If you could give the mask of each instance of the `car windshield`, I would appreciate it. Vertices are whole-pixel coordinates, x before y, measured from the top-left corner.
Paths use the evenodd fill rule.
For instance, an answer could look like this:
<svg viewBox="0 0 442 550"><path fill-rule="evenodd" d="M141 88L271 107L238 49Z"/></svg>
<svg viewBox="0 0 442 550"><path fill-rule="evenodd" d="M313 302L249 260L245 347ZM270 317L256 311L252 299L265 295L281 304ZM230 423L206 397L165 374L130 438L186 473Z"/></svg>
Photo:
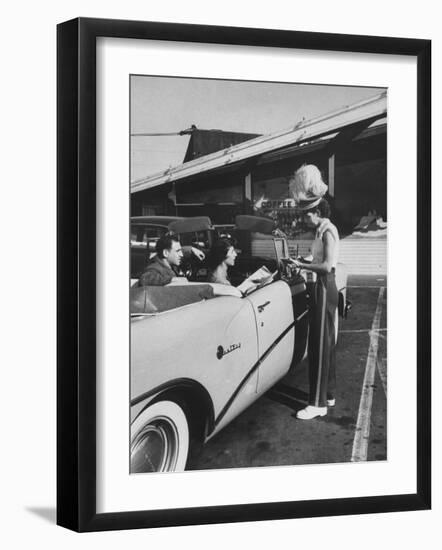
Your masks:
<svg viewBox="0 0 442 550"><path fill-rule="evenodd" d="M266 234L257 232L250 232L237 230L232 234L234 241L234 246L241 251L241 256L246 257L256 257L279 261L284 258L287 258L289 254L287 242L285 238L281 238Z"/></svg>

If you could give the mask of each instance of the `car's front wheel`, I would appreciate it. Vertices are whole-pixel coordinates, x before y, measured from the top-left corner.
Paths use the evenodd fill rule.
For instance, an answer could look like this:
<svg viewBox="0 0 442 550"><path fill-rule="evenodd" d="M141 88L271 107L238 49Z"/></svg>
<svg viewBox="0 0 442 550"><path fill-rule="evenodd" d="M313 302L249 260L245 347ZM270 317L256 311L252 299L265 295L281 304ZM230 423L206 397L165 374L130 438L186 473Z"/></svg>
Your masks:
<svg viewBox="0 0 442 550"><path fill-rule="evenodd" d="M182 408L173 401L164 400L153 403L146 408L134 421L131 427L131 454L130 458L131 464L130 469L132 473L155 472L184 471L189 450L189 428L186 416Z"/></svg>

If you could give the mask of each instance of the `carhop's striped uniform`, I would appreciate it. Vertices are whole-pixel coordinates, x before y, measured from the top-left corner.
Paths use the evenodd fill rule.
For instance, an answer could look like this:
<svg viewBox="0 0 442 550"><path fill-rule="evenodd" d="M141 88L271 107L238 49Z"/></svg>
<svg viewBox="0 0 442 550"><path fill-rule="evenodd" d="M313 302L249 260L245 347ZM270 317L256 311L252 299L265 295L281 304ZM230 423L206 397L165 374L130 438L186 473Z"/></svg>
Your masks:
<svg viewBox="0 0 442 550"><path fill-rule="evenodd" d="M318 407L327 407L327 399L334 399L336 386L335 335L335 317L338 304L338 292L335 279L335 272L339 250L339 236L336 228L331 224L326 231L330 231L335 241L334 255L331 273L323 274L318 274L311 293L311 307L309 315L309 332L308 349L309 371L309 404ZM322 238L317 235L312 246L313 263L322 263L324 254Z"/></svg>

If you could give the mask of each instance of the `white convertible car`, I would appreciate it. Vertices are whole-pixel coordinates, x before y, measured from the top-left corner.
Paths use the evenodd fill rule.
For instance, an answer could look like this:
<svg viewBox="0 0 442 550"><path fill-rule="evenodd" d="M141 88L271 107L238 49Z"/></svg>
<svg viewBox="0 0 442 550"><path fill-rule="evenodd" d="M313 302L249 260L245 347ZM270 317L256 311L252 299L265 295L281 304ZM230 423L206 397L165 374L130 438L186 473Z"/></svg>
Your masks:
<svg viewBox="0 0 442 550"><path fill-rule="evenodd" d="M274 276L251 287L242 298L227 296L214 297L211 285L201 281L205 275L204 265L193 267L188 274L193 283L179 286L131 288L131 473L167 471L183 471L192 445L200 445L209 439L270 388L304 357L307 343L308 286L304 278L288 261L288 246L283 236L273 234L273 221L249 216L238 216L236 237L242 251L230 275L234 285L265 265ZM345 270L339 265L337 272L341 316L345 312L346 288ZM175 222L174 231L185 233L187 220Z"/></svg>

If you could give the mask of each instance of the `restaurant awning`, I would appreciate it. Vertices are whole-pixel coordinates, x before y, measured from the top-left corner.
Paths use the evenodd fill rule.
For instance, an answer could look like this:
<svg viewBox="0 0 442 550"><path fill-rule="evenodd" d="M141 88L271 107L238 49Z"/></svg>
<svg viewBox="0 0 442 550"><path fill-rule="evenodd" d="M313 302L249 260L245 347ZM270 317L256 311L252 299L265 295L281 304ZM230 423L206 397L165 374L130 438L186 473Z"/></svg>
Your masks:
<svg viewBox="0 0 442 550"><path fill-rule="evenodd" d="M191 176L207 172L286 147L304 143L336 132L366 120L374 121L387 115L387 94L384 92L374 97L309 120L302 120L292 127L284 130L257 137L216 152L176 166L131 183L131 193L153 188L169 182L175 182Z"/></svg>

